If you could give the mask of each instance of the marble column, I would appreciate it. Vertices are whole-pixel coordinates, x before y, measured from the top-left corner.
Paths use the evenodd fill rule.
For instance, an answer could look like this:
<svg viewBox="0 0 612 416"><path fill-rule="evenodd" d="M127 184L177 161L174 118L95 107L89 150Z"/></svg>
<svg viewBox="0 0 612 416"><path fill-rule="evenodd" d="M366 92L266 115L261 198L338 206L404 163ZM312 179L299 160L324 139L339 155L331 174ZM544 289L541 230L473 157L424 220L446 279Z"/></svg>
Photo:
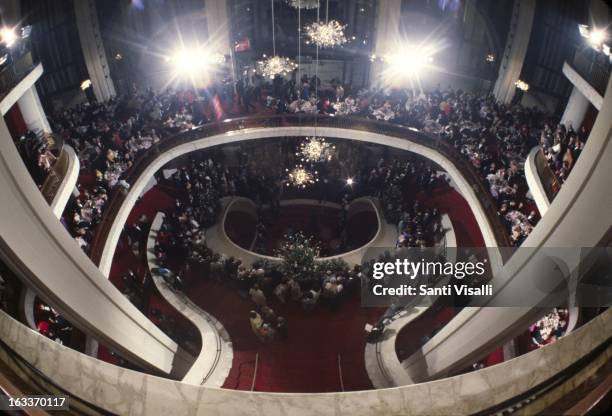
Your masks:
<svg viewBox="0 0 612 416"><path fill-rule="evenodd" d="M493 92L497 100L506 103L510 103L515 95L516 89L514 83L519 79L523 66L530 38L535 12L535 0L515 0L512 15L510 27L500 66L498 75Z"/></svg>
<svg viewBox="0 0 612 416"><path fill-rule="evenodd" d="M590 104L589 100L574 86L561 120L561 124L563 124L567 127L572 126L575 131L578 131L583 121Z"/></svg>
<svg viewBox="0 0 612 416"><path fill-rule="evenodd" d="M110 75L110 71L98 23L96 8L94 0L80 0L74 2L76 19L80 42L89 77L92 83L93 91L95 96L98 101L106 101L115 96L116 93L113 81Z"/></svg>
<svg viewBox="0 0 612 416"><path fill-rule="evenodd" d="M377 11L374 48L372 54L376 56L382 56L391 51L395 44L399 38L399 28L401 12L401 0L387 0L377 2ZM380 86L382 82L381 78L383 69L383 62L375 61L371 63L370 72L370 86Z"/></svg>
<svg viewBox="0 0 612 416"><path fill-rule="evenodd" d="M50 133L51 129L44 110L40 101L35 85L30 86L17 101L17 103L22 115L28 129L38 133L39 132Z"/></svg>

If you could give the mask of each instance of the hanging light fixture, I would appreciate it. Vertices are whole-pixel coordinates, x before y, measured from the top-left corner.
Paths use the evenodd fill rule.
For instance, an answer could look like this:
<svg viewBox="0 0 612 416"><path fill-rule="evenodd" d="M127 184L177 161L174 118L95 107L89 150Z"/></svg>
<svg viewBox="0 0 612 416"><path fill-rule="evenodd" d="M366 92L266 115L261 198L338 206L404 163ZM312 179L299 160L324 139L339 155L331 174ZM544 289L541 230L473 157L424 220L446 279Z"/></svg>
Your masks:
<svg viewBox="0 0 612 416"><path fill-rule="evenodd" d="M305 30L307 35L310 39L310 41L320 47L334 47L342 45L348 41L344 33L345 25L340 24L337 20L332 20L327 22L315 22L306 26Z"/></svg>
<svg viewBox="0 0 612 416"><path fill-rule="evenodd" d="M275 39L275 28L274 5L274 0L271 0L272 31L273 49L273 56L269 57L263 54L263 59L257 62L257 70L266 78L273 79L278 75L286 75L292 72L297 66L290 58L276 56Z"/></svg>
<svg viewBox="0 0 612 416"><path fill-rule="evenodd" d="M313 136L315 137L308 137L300 144L300 148L296 155L300 157L302 162L309 163L314 163L330 161L333 157L335 152L335 147L326 141L325 138Z"/></svg>
<svg viewBox="0 0 612 416"><path fill-rule="evenodd" d="M288 58L275 56L267 57L264 55L262 60L257 62L257 68L261 75L262 75L266 78L274 79L275 75L287 75L291 73L297 66L293 61Z"/></svg>
<svg viewBox="0 0 612 416"><path fill-rule="evenodd" d="M319 21L319 3L317 6L317 20L313 23L305 27L306 33L312 43L313 43L318 47L333 47L340 46L348 41L343 30L347 27L336 20L329 20L329 0L326 0L325 22Z"/></svg>
<svg viewBox="0 0 612 416"><path fill-rule="evenodd" d="M298 9L314 9L318 7L318 0L286 0L286 1L290 6L295 8Z"/></svg>
<svg viewBox="0 0 612 416"><path fill-rule="evenodd" d="M286 182L287 186L293 186L299 188L304 188L317 182L318 182L318 171L310 171L306 169L303 165L298 165L291 170L286 169L288 176Z"/></svg>

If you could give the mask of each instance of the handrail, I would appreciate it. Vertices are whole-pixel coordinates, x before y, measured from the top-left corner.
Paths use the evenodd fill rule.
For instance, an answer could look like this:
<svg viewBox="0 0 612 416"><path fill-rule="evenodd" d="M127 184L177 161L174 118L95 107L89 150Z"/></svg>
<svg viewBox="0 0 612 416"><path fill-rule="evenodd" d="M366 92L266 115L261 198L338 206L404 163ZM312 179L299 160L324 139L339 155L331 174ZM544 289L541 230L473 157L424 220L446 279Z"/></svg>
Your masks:
<svg viewBox="0 0 612 416"><path fill-rule="evenodd" d="M596 347L586 355L579 359L562 371L554 375L545 381L534 386L525 392L511 399L477 413L476 415L502 414L508 409L516 408L518 404L523 404L526 402L530 402L550 392L567 380L569 380L590 363L594 361L598 357L606 352L612 345L612 338L608 337L606 341Z"/></svg>
<svg viewBox="0 0 612 416"><path fill-rule="evenodd" d="M78 402L78 409L82 411L84 407L90 412L89 414L111 415L113 414L88 401L76 396L56 383L44 374L37 368L16 352L0 338L0 358L5 354L19 370L25 372L27 376L27 381L31 383L42 394L57 394L69 396L70 409L72 409L74 404Z"/></svg>
<svg viewBox="0 0 612 416"><path fill-rule="evenodd" d="M581 400L565 412L564 415L586 415L606 397L612 390L612 374L609 374L603 381Z"/></svg>
<svg viewBox="0 0 612 416"><path fill-rule="evenodd" d="M319 127L338 128L369 132L405 139L436 151L451 161L471 185L473 190L485 212L501 253L502 261L507 261L511 253L509 236L498 215L496 205L484 181L471 164L448 142L440 138L407 126L357 117L317 116L316 122ZM191 130L173 135L158 142L137 159L125 178L127 183L134 184L150 164L160 155L178 146L203 138L238 130L295 126L315 126L315 118L313 115L291 114L282 114L228 119L219 122L207 124ZM92 246L90 257L95 264L100 264L105 244L111 230L113 222L125 200L128 191L123 187L117 187L112 192L101 222L97 227Z"/></svg>
<svg viewBox="0 0 612 416"><path fill-rule="evenodd" d="M148 375L114 366L55 343L30 330L0 310L0 326L9 336L0 341L0 347L4 344L23 360L34 363L40 381L56 382L48 377L57 377L57 383L72 391L68 394L77 400L92 401L108 410L104 413L125 409L126 403L133 404L135 400L145 401L150 414L161 414L174 406L186 406L200 414L250 414L249 409L267 404L271 413L290 413L298 409L315 407L319 414L353 415L399 413L400 408L406 413L413 413L418 408L429 405L434 413L446 413L457 404L464 406L454 410L464 413L492 414L492 410L481 412L482 408L495 409L497 403L503 403L505 407L538 393L543 385L548 385L556 378L562 376L568 377L605 354L611 354L610 325L611 311L607 311L571 334L550 345L503 363L470 373L426 383L380 390L345 393L298 394L278 393L255 393L187 385L176 381ZM87 380L98 377L102 380L93 391L78 377L80 369L89 369ZM439 395L432 391L432 382L436 385L435 391L461 391L461 395L440 403ZM353 406L337 408L338 400L352 402ZM116 393L119 400L108 400L109 391ZM474 388L466 390L460 388L467 383ZM116 380L120 380L121 392L117 391ZM557 365L549 366L552 359L558 359ZM413 400L419 400L418 406L410 407ZM77 368L66 363L80 363ZM6 355L0 353L0 359L6 360ZM390 409L389 403L400 403ZM26 345L39 345L36 350ZM511 371L511 366L518 366L517 371ZM484 378L489 383L481 383ZM237 400L243 400L239 406ZM496 385L490 384L495 379Z"/></svg>
<svg viewBox="0 0 612 416"><path fill-rule="evenodd" d="M254 391L256 380L257 373L258 367L259 357L259 353L256 353L255 360L253 376L252 382L251 386L250 391Z"/></svg>

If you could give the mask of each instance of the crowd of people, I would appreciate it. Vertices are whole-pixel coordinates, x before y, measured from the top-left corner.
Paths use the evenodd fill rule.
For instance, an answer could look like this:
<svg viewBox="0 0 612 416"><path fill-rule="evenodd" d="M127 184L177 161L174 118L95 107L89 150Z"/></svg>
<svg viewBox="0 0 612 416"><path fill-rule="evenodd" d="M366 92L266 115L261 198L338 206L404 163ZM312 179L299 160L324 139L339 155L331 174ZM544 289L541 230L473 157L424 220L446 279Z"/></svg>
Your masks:
<svg viewBox="0 0 612 416"><path fill-rule="evenodd" d="M562 183L566 180L581 152L584 147L588 134L584 125L576 133L570 125L567 129L564 125L559 125L556 129L552 126L547 124L541 132L540 143L544 155L556 178Z"/></svg>
<svg viewBox="0 0 612 416"><path fill-rule="evenodd" d="M354 90L335 79L328 88L322 90L320 79L303 76L298 83L277 78L268 86L261 80L255 85L239 82L235 99L229 91L224 99L238 102L246 112L256 108L255 104L263 104L280 112L301 112L343 116L358 116L410 126L440 137L456 148L481 175L497 205L500 218L507 226L512 243L517 246L528 236L540 216L529 198L523 167L527 153L535 144L540 144L551 166L562 182L566 178L584 146L587 134L583 128L577 133L553 122L552 118L538 110L497 103L493 96L446 88L417 93L410 90ZM175 133L189 130L208 121L202 103L193 90L159 92L135 90L104 103L88 103L54 114L50 121L53 131L77 151L81 165L80 194L70 202L64 215L66 225L84 251L88 250L110 194L118 187L129 188L124 176L137 158L154 144ZM235 272L238 281L240 261L207 251L202 229L216 222L220 197L226 195L245 195L255 200L265 219L264 206L277 207L282 183L279 179L252 174L246 169L228 169L209 158L181 169L170 179L186 194L186 201L177 201L176 211L167 223L182 230L177 240L189 261L207 265L214 279L222 270ZM381 199L387 221L398 224L398 247L430 245L441 230L439 212L435 209L422 209L416 201L407 202L401 190L408 185L427 192L443 180L432 166L419 162L380 161L377 166L359 174L356 180L366 192ZM48 149L48 143L29 134L18 145L32 169L49 170L55 157ZM311 289L305 289L307 305L319 298ZM259 221L257 233L265 233L265 222ZM322 281L318 285L323 289L331 281ZM261 99L263 91L270 93L267 98Z"/></svg>
<svg viewBox="0 0 612 416"><path fill-rule="evenodd" d="M537 109L498 103L492 95L472 93L451 88L444 89L438 88L418 93L411 90L367 90L351 91L350 86L343 86L338 80L332 80L331 87L320 91L315 98L313 92L320 84L320 79L304 76L301 80L301 94L295 91L293 80L272 88L272 94L265 99L268 106L276 108L277 112L318 113L339 116L358 116L410 126L444 138L469 160L489 186L491 194L497 202L501 219L506 225L513 245L519 246L529 234L539 218L535 205L531 203L524 173L524 162L531 148L540 144L557 176L564 181L584 146L588 134L583 127L578 134L555 123L553 118Z"/></svg>
<svg viewBox="0 0 612 416"><path fill-rule="evenodd" d="M66 225L84 250L88 251L96 224L100 221L104 207L113 189L117 187L130 188L124 176L139 156L162 138L187 130L206 122L206 117L193 92L186 91L173 92L167 91L157 94L150 90L140 92L134 89L130 93L103 103L88 103L56 113L49 120L55 135L59 136L76 151L80 161L81 173L79 184L80 195L71 201L64 215Z"/></svg>
<svg viewBox="0 0 612 416"><path fill-rule="evenodd" d="M566 332L569 320L569 312L567 308L554 308L553 311L544 316L544 317L529 327L533 343L537 346L543 346L548 344L563 336Z"/></svg>
<svg viewBox="0 0 612 416"><path fill-rule="evenodd" d="M238 259L214 252L207 246L204 236L197 225L197 221L189 204L178 202L167 215L156 241L154 248L159 273L174 290L182 290L201 279L208 279L215 284L223 284L234 288L244 297L252 300L253 308L249 315L251 326L256 336L263 342L268 342L274 339L284 339L287 335L287 320L272 309L270 299L273 298L283 304L290 301L299 302L305 310L313 309L321 296L333 303L341 298L350 274L346 268L326 271L319 284L301 281L298 276L284 276L277 267L266 263L247 267Z"/></svg>
<svg viewBox="0 0 612 416"><path fill-rule="evenodd" d="M555 125L552 118L537 110L497 103L492 96L472 93L459 90L437 88L426 92L370 90L353 91L336 80L326 89L320 89L320 80L303 76L298 92L294 82L275 79L268 88L269 95L264 104L277 108L278 112L318 112L322 114L359 116L412 126L445 139L470 161L488 185L493 198L497 201L500 217L507 226L512 243L518 246L528 236L540 216L529 198L523 167L526 155L533 146L540 143L551 165L562 181L566 177L584 145L586 133L583 128L578 134L560 125ZM103 207L110 190L116 186L130 187L122 177L140 154L167 135L190 129L207 121L202 105L193 91L165 92L156 94L149 90L144 92L133 91L125 96L103 103L82 105L55 115L51 120L53 130L78 151L83 171L91 174L95 186L91 186L69 207L68 225L84 249L90 243L92 228L98 218L90 213ZM255 85L239 84L237 100L248 108L259 101L265 86L263 81ZM277 189L269 181L250 194L266 199L266 189ZM379 173L371 172L375 180ZM232 187L228 180L223 186Z"/></svg>
<svg viewBox="0 0 612 416"><path fill-rule="evenodd" d="M15 143L20 155L37 186L41 187L52 168L58 156L52 150L54 142L52 136L41 132L37 133L28 130L24 135L19 138Z"/></svg>
<svg viewBox="0 0 612 416"><path fill-rule="evenodd" d="M398 233L397 247L418 247L433 246L441 236L441 216L437 208L424 208L414 196L420 192L431 193L437 188L449 186L445 176L437 172L431 163L419 158L409 158L401 161L395 158L389 162L382 158L377 162L376 167L363 169L356 181L357 185L355 190L356 194L374 196L380 199L386 222L396 224Z"/></svg>

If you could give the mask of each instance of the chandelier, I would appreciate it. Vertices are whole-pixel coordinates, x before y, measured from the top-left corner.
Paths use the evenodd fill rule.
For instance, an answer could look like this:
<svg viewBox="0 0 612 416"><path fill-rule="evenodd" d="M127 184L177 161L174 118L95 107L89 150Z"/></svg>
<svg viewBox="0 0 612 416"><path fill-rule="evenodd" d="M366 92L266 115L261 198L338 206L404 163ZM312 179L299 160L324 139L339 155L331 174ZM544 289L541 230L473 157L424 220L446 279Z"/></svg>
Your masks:
<svg viewBox="0 0 612 416"><path fill-rule="evenodd" d="M307 137L305 141L300 144L300 149L295 155L301 157L301 161L310 163L323 162L331 160L334 154L335 146L334 146L324 140L326 139L319 137Z"/></svg>
<svg viewBox="0 0 612 416"><path fill-rule="evenodd" d="M266 55L263 55L263 60L257 62L258 70L265 78L274 79L276 75L286 75L291 73L297 66L293 61L288 58L275 56L270 57L266 57Z"/></svg>
<svg viewBox="0 0 612 416"><path fill-rule="evenodd" d="M515 82L515 86L520 90L524 91L528 91L529 89L529 84L528 84L520 79Z"/></svg>
<svg viewBox="0 0 612 416"><path fill-rule="evenodd" d="M286 0L287 3L291 6L297 9L299 8L304 9L313 9L317 8L319 4L319 0Z"/></svg>
<svg viewBox="0 0 612 416"><path fill-rule="evenodd" d="M347 38L345 37L344 30L346 26L341 24L335 20L331 20L327 22L315 22L306 26L306 33L311 42L315 43L318 47L333 47L341 45L347 42Z"/></svg>
<svg viewBox="0 0 612 416"><path fill-rule="evenodd" d="M311 185L318 182L318 171L310 171L306 169L301 165L298 165L291 170L285 169L288 174L287 182L287 186L292 186L300 188L305 188L309 185Z"/></svg>

